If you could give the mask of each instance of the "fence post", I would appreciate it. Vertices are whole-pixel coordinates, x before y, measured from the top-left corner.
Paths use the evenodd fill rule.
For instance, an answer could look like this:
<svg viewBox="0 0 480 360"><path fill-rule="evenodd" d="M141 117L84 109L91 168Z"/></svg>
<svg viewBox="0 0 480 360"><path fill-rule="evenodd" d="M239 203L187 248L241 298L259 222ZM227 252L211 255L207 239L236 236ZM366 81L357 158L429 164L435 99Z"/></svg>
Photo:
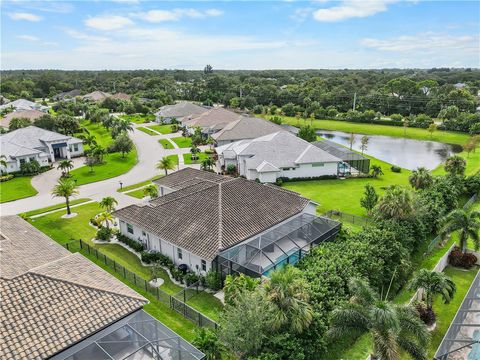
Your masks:
<svg viewBox="0 0 480 360"><path fill-rule="evenodd" d="M69 245L70 244L66 243L66 249L69 250Z"/></svg>
<svg viewBox="0 0 480 360"><path fill-rule="evenodd" d="M80 241L80 248L82 251L83 247L83 242L80 238L79 243Z"/></svg>
<svg viewBox="0 0 480 360"><path fill-rule="evenodd" d="M113 262L114 270L116 273L116 263L114 259Z"/></svg>
<svg viewBox="0 0 480 360"><path fill-rule="evenodd" d="M104 255L104 260L106 266L107 264L107 259L105 253Z"/></svg>
<svg viewBox="0 0 480 360"><path fill-rule="evenodd" d="M98 259L98 249L95 249L96 258Z"/></svg>
<svg viewBox="0 0 480 360"><path fill-rule="evenodd" d="M87 244L88 252L90 256L91 252L90 245Z"/></svg>
<svg viewBox="0 0 480 360"><path fill-rule="evenodd" d="M147 283L146 279L144 279L145 289L146 292L147 290Z"/></svg>
<svg viewBox="0 0 480 360"><path fill-rule="evenodd" d="M202 316L200 312L198 312L198 326L201 327L202 327Z"/></svg>
<svg viewBox="0 0 480 360"><path fill-rule="evenodd" d="M133 273L134 280L135 286L136 284L136 276L134 272Z"/></svg>
<svg viewBox="0 0 480 360"><path fill-rule="evenodd" d="M159 300L159 287L157 287L157 300Z"/></svg>
<svg viewBox="0 0 480 360"><path fill-rule="evenodd" d="M126 270L124 266L123 268L123 273L125 279L126 277Z"/></svg>

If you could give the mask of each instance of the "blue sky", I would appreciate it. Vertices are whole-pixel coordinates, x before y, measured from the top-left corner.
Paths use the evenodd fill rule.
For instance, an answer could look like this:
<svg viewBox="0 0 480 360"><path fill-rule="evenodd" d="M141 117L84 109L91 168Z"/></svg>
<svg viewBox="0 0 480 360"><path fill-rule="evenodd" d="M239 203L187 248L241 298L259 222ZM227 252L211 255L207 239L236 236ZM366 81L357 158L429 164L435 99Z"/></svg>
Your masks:
<svg viewBox="0 0 480 360"><path fill-rule="evenodd" d="M165 68L200 69L207 63L218 69L268 69L343 68L480 67L480 3L476 1L408 1L385 0L365 1L198 1L137 1L133 0L89 1L13 1L3 0L1 4L1 69L161 69Z"/></svg>

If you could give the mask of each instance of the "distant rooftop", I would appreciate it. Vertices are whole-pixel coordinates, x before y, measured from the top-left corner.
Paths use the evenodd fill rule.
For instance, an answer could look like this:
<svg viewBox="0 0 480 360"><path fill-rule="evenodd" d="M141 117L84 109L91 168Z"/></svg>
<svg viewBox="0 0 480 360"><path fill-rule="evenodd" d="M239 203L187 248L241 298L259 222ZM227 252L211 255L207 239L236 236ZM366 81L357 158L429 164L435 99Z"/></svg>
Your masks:
<svg viewBox="0 0 480 360"><path fill-rule="evenodd" d="M212 138L218 141L234 141L244 139L252 139L283 130L281 127L269 121L259 118L242 116L237 120L228 124L223 129L212 135Z"/></svg>

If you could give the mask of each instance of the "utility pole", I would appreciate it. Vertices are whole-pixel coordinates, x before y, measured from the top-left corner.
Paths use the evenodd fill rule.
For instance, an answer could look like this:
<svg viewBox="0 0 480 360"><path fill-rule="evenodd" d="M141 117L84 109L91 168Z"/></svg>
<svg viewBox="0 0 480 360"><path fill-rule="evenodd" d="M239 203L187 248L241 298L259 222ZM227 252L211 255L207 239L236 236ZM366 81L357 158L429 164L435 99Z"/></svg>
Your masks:
<svg viewBox="0 0 480 360"><path fill-rule="evenodd" d="M243 96L243 92L241 86L240 88L239 95L241 99Z"/></svg>
<svg viewBox="0 0 480 360"><path fill-rule="evenodd" d="M356 95L357 95L355 91L353 101L353 108L351 109L355 110L356 104Z"/></svg>
<svg viewBox="0 0 480 360"><path fill-rule="evenodd" d="M113 92L116 93L116 88L115 90L116 86L116 82L114 80L113 85Z"/></svg>

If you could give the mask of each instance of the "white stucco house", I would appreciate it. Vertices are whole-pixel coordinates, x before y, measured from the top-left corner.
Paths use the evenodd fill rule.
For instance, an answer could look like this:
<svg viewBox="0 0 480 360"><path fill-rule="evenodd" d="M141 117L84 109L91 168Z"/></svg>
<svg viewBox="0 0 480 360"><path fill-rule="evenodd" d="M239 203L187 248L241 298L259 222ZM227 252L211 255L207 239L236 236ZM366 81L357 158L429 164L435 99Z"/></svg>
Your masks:
<svg viewBox="0 0 480 360"><path fill-rule="evenodd" d="M208 110L208 108L186 101L181 101L175 104L162 106L156 114L155 112L156 122L161 123L170 124L172 119L176 119L180 123L185 120L189 119L193 116L202 114Z"/></svg>
<svg viewBox="0 0 480 360"><path fill-rule="evenodd" d="M24 99L17 99L19 100L12 101L2 105L0 105L0 111L6 109L10 108L14 110L15 111L19 111L38 110L43 112L46 113L49 111L49 107L47 106L42 105L35 102Z"/></svg>
<svg viewBox="0 0 480 360"><path fill-rule="evenodd" d="M342 160L322 150L289 132L282 131L250 140L244 140L217 147L218 160L217 165L220 169L226 169L229 164L235 165L239 174L250 180L258 180L263 183L273 183L279 178L311 178L325 176L336 176Z"/></svg>
<svg viewBox="0 0 480 360"><path fill-rule="evenodd" d="M233 178L190 168L185 168L155 181L164 194L146 204L132 205L113 212L119 221L120 232L127 237L143 243L147 250L159 252L171 258L177 266L184 264L193 272L203 275L211 269L227 274L241 272L253 276L268 276L269 271L289 263L294 264L317 243L332 239L339 232L340 224L332 220L316 216L316 203L293 192L268 184L262 184L241 178Z"/></svg>
<svg viewBox="0 0 480 360"><path fill-rule="evenodd" d="M35 160L42 166L46 166L50 163L58 160L71 158L83 155L84 150L82 140L69 136L50 131L33 126L18 129L0 136L0 155L4 156L7 164L6 168L1 169L8 173L20 171L22 163L29 162Z"/></svg>

